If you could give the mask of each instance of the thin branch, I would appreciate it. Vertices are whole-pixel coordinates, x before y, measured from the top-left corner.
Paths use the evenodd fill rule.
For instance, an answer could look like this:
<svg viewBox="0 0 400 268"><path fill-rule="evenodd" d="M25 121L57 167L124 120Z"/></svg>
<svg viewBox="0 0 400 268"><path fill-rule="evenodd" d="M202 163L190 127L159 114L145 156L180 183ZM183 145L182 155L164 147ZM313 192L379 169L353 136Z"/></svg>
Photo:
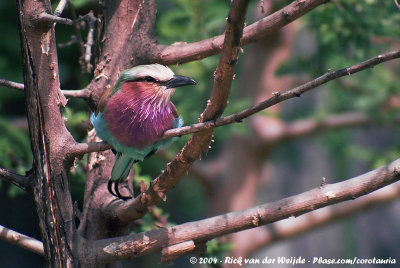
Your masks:
<svg viewBox="0 0 400 268"><path fill-rule="evenodd" d="M4 179L4 180L13 184L17 186L23 190L29 192L31 191L31 184L30 177L28 176L22 176L12 172L0 167L0 178Z"/></svg>
<svg viewBox="0 0 400 268"><path fill-rule="evenodd" d="M400 195L400 186L397 182L393 184L361 198L350 203L346 203L334 206L326 207L322 209L308 213L297 218L290 218L283 221L276 222L260 230L252 237L248 237L253 241L246 250L246 256L257 250L268 246L275 242L296 237L296 236L305 234L307 232L314 231L318 228L331 224L337 221L360 213L372 207L380 206L399 199Z"/></svg>
<svg viewBox="0 0 400 268"><path fill-rule="evenodd" d="M400 180L400 159L391 162L387 165L348 180L315 188L306 192L274 202L265 204L244 210L217 216L198 221L186 223L176 226L166 228L156 229L151 231L114 238L95 241L88 241L84 244L87 249L80 250L87 260L97 260L99 264L112 262L118 260L137 257L161 250L163 248L173 245L192 240L196 243L207 241L220 236L256 227L291 217L296 217L317 209L348 200L352 200ZM94 256L88 256L89 248L94 252Z"/></svg>
<svg viewBox="0 0 400 268"><path fill-rule="evenodd" d="M399 0L394 0L395 5L396 5L400 12L400 5L398 1Z"/></svg>
<svg viewBox="0 0 400 268"><path fill-rule="evenodd" d="M90 92L89 90L85 88L86 89L74 90L61 90L61 91L65 97L72 98L82 98L86 99L90 97ZM0 79L0 86L3 86L22 91L24 91L24 84L10 81L4 79Z"/></svg>
<svg viewBox="0 0 400 268"><path fill-rule="evenodd" d="M4 79L0 79L0 86L3 86L19 90L23 91L24 89L24 84L10 81Z"/></svg>
<svg viewBox="0 0 400 268"><path fill-rule="evenodd" d="M43 243L40 241L12 230L0 225L0 237L3 241L8 242L15 245L35 253L44 256L44 252Z"/></svg>
<svg viewBox="0 0 400 268"><path fill-rule="evenodd" d="M87 39L85 44L84 45L85 49L85 53L81 56L81 59L83 67L87 73L91 73L93 68L93 66L91 63L92 51L92 47L94 43L94 33L95 23L98 19L94 16L93 11L90 11L89 13L79 19L82 19L87 20L88 30Z"/></svg>
<svg viewBox="0 0 400 268"><path fill-rule="evenodd" d="M316 132L347 127L351 127L385 123L385 121L380 121L374 118L365 113L361 112L350 112L346 113L330 115L324 118L318 119L304 119L291 122L282 125L282 128L274 132L269 135L264 133L262 139L264 140L265 146L269 146L290 139L295 139L309 135L315 134ZM400 119L398 116L390 123L394 122L398 123Z"/></svg>
<svg viewBox="0 0 400 268"><path fill-rule="evenodd" d="M260 39L266 35L281 28L322 4L326 3L326 0L297 0L287 6L264 18L244 28L243 35L241 42L242 46ZM158 45L157 47L150 56L150 61L168 65L188 62L205 58L218 53L221 52L224 39L224 35L220 35L208 39L197 42L187 44L171 45Z"/></svg>
<svg viewBox="0 0 400 268"><path fill-rule="evenodd" d="M306 83L281 93L277 92L270 98L251 107L236 113L211 121L193 124L189 126L168 130L163 134L162 139L167 138L185 135L207 129L218 127L229 124L239 122L252 115L276 104L295 97L299 97L306 92L330 81L341 77L350 75L364 70L385 62L395 59L400 58L400 50L393 51L378 55L363 62L344 68L334 71L328 71L323 75Z"/></svg>
<svg viewBox="0 0 400 268"><path fill-rule="evenodd" d="M86 99L90 98L91 93L88 89L84 88L86 89L74 90L61 90L61 91L65 97L70 98L81 98Z"/></svg>
<svg viewBox="0 0 400 268"><path fill-rule="evenodd" d="M67 0L60 0L60 1L54 12L55 17L56 16L60 16L62 13L67 3Z"/></svg>
<svg viewBox="0 0 400 268"><path fill-rule="evenodd" d="M108 150L113 148L112 146L105 142L90 142L88 143L77 143L74 147L74 149L70 152L70 156L73 157L75 157L83 155L87 153L98 152Z"/></svg>
<svg viewBox="0 0 400 268"><path fill-rule="evenodd" d="M43 12L45 13L40 13L38 17L41 21L44 21L50 23L56 23L68 25L72 25L74 24L73 20L66 18L62 18L58 16L53 15Z"/></svg>

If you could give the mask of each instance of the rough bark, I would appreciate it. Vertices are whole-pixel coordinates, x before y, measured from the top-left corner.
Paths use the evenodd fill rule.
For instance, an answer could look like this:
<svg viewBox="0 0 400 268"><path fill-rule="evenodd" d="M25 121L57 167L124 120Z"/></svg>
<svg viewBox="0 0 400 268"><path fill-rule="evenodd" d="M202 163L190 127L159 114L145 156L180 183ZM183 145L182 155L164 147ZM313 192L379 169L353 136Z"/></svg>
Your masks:
<svg viewBox="0 0 400 268"><path fill-rule="evenodd" d="M75 229L66 165L64 161L65 145L70 144L75 141L66 129L60 110L64 97L59 89L58 63L53 24L42 23L36 19L41 12L51 12L50 1L23 1L17 0L17 5L19 17L19 26L23 59L23 67L26 105L32 149L34 160L31 178L32 192L39 220L47 260L49 267L70 267L78 265L73 255L73 237Z"/></svg>

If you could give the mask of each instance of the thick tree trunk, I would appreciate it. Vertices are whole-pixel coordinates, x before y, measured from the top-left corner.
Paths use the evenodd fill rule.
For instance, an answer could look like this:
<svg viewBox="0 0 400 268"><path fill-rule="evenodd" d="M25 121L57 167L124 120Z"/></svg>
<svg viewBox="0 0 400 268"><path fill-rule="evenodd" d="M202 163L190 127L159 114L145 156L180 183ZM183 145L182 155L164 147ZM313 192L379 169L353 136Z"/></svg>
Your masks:
<svg viewBox="0 0 400 268"><path fill-rule="evenodd" d="M71 267L79 265L73 255L73 236L75 227L74 222L72 204L69 188L69 184L64 161L67 144L74 141L65 127L64 121L60 112L60 107L64 98L59 89L58 67L54 28L53 24L43 23L37 18L41 12L51 12L50 1L36 1L28 0L24 2L17 0L17 7L19 18L19 25L23 63L26 103L32 149L34 157L31 186L33 196L39 220L48 266L53 267Z"/></svg>

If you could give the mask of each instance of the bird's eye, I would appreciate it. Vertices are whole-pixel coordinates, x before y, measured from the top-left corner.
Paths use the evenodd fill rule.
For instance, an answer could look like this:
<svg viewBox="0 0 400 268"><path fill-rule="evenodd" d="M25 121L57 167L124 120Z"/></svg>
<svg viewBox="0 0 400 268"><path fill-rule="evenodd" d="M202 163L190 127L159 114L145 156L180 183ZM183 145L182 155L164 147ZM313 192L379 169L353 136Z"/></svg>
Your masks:
<svg viewBox="0 0 400 268"><path fill-rule="evenodd" d="M155 79L154 78L150 76L146 76L145 78L144 76L144 80L148 82L155 82Z"/></svg>

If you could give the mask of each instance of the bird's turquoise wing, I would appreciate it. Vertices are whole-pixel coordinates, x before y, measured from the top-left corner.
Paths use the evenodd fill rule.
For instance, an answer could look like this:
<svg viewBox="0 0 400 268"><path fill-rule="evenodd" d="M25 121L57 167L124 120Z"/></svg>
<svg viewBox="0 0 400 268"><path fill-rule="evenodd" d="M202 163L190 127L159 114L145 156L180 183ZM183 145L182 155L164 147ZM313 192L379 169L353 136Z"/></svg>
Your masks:
<svg viewBox="0 0 400 268"><path fill-rule="evenodd" d="M152 151L155 149L159 149L161 145L156 146L156 143L152 145L140 149L132 147L128 147L121 144L118 139L114 137L108 129L106 121L102 118L102 114L101 112L96 115L92 113L90 120L95 128L97 136L108 143L113 146L116 151L125 154L133 159L141 161Z"/></svg>

